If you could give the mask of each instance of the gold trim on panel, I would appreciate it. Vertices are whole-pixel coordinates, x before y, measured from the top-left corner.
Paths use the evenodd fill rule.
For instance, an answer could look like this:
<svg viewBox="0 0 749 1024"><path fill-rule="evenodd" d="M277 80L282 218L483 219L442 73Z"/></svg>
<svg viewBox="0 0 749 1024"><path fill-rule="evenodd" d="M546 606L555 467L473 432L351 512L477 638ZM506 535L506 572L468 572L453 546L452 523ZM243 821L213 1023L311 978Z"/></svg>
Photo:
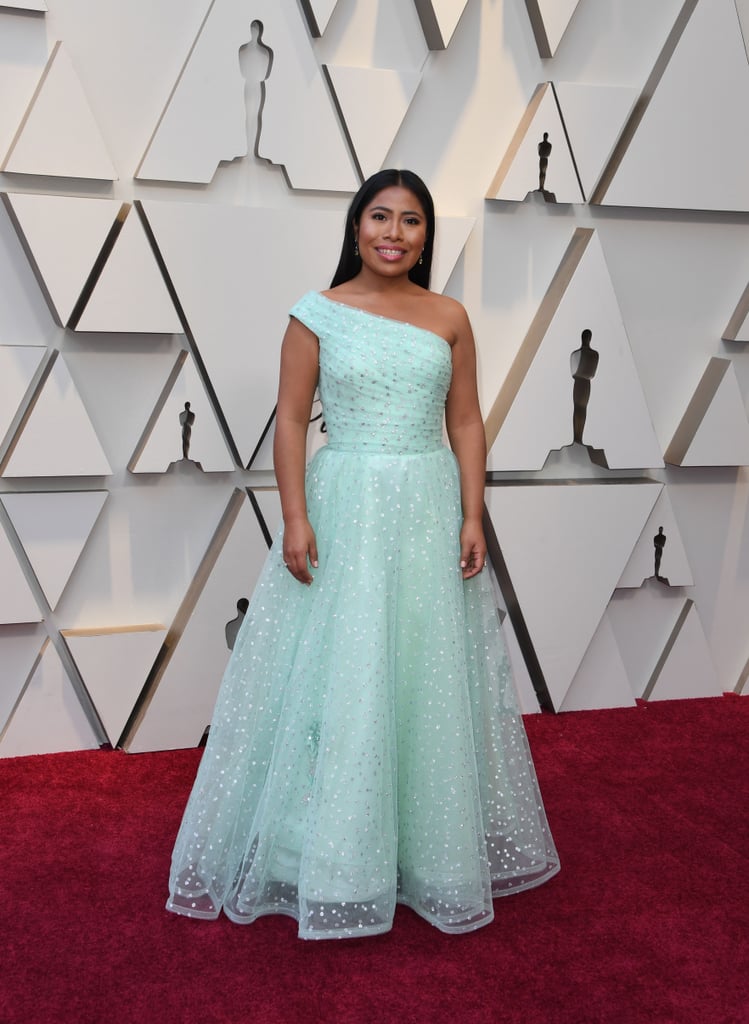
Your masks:
<svg viewBox="0 0 749 1024"><path fill-rule="evenodd" d="M157 632L166 630L166 627L160 623L149 623L140 625L131 625L109 626L82 628L72 628L60 630L61 635L66 638L83 637L90 637L130 633Z"/></svg>

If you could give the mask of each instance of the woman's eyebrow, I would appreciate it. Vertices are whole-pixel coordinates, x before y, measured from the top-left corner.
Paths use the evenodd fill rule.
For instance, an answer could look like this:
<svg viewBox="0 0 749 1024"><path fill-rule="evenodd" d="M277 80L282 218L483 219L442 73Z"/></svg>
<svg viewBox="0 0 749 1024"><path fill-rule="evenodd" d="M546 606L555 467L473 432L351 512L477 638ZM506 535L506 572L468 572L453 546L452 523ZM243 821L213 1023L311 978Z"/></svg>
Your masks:
<svg viewBox="0 0 749 1024"><path fill-rule="evenodd" d="M393 211L392 209L381 205L379 205L371 208L371 212L379 211L383 212L392 213ZM421 217L423 215L417 211L405 210L407 211L402 211L404 215Z"/></svg>

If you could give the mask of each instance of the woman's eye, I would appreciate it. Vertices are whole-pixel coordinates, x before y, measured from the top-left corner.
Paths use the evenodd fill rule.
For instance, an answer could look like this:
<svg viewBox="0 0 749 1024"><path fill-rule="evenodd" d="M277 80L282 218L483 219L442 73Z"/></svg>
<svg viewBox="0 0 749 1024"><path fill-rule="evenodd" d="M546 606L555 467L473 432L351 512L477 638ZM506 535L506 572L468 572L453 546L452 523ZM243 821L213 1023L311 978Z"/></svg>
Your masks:
<svg viewBox="0 0 749 1024"><path fill-rule="evenodd" d="M380 213L381 212L377 212L372 214L372 218L376 220L384 220L385 218L384 214Z"/></svg>
<svg viewBox="0 0 749 1024"><path fill-rule="evenodd" d="M421 223L420 222L418 218L407 218L406 223L410 226L417 226Z"/></svg>

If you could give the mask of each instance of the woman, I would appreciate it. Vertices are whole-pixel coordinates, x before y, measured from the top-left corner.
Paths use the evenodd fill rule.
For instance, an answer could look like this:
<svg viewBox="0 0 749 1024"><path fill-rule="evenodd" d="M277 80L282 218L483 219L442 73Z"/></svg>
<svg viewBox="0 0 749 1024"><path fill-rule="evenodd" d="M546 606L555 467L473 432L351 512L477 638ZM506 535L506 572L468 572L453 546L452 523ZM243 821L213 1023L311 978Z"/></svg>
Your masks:
<svg viewBox="0 0 749 1024"><path fill-rule="evenodd" d="M227 667L204 756L175 847L167 909L194 917L215 918L222 909L234 921L247 923L268 912L293 915L303 938L338 938L387 932L400 901L446 932L467 932L492 921L492 896L539 884L559 870L520 719L485 563L486 547L482 526L485 442L477 395L474 344L468 317L459 302L428 291L435 223L432 196L413 172L386 169L366 181L350 205L339 267L328 292L308 294L295 306L283 341L274 454L284 525L266 563ZM329 438L305 471L305 446L313 395L319 385ZM453 451L442 444L443 419Z"/></svg>

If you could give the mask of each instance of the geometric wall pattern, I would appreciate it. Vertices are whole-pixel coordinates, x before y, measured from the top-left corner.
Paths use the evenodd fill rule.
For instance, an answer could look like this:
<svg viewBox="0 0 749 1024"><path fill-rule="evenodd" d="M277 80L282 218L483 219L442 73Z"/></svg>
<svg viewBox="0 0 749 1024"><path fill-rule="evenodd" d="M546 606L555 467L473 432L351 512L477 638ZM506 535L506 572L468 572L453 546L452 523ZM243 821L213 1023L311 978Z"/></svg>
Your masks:
<svg viewBox="0 0 749 1024"><path fill-rule="evenodd" d="M279 348L289 309L305 290L326 288L337 260L346 205L362 177L381 166L412 166L433 187L439 216L433 286L466 302L478 341L480 385L490 447L487 504L496 574L527 711L534 701L560 712L738 690L745 694L749 608L749 419L749 353L738 342L749 341L744 213L749 209L749 142L741 126L749 97L746 3L727 0L674 0L658 5L535 0L379 0L375 15L366 0L187 0L179 27L161 12L100 0L96 25L111 23L106 50L82 9L16 0L0 8L0 515L0 756L118 744L132 752L199 743L229 653L227 628L252 589L281 516L270 462ZM316 402L308 450L324 442L324 410Z"/></svg>
<svg viewBox="0 0 749 1024"><path fill-rule="evenodd" d="M3 495L0 499L7 512L14 530L32 567L46 599L52 609L56 607L86 544L108 496L106 491L80 491L76 492L29 492ZM54 533L49 527L54 522Z"/></svg>
<svg viewBox="0 0 749 1024"><path fill-rule="evenodd" d="M353 156L362 181L381 167L413 98L420 81L420 74L377 68L345 67L328 65L325 71L348 135Z"/></svg>
<svg viewBox="0 0 749 1024"><path fill-rule="evenodd" d="M513 201L523 201L528 193L542 188L553 195L555 203L581 203L583 199L580 182L561 118L556 96L551 83L544 83L538 86L526 110L487 194L489 198ZM545 178L541 185L539 148L545 140L550 147Z"/></svg>
<svg viewBox="0 0 749 1024"><path fill-rule="evenodd" d="M586 330L591 336L589 348L595 355L580 433L582 442L597 451L609 469L660 467L663 463L601 245L595 232L582 236L577 252L568 258L572 277L562 292L559 283L552 285L506 379L501 396L488 418L499 425L499 433L491 449L489 468L500 470L541 469L550 451L572 444L575 437L573 425L579 401L574 378L582 351L581 335Z"/></svg>
<svg viewBox="0 0 749 1024"><path fill-rule="evenodd" d="M103 476L111 474L111 469L82 399L63 356L53 351L47 364L47 373L27 407L27 414L11 444L9 451L0 466L0 471L4 477Z"/></svg>
<svg viewBox="0 0 749 1024"><path fill-rule="evenodd" d="M118 177L67 48L59 40L54 46L31 101L1 168L11 173L112 180Z"/></svg>
<svg viewBox="0 0 749 1024"><path fill-rule="evenodd" d="M553 57L580 0L526 0L528 10L540 55L545 58Z"/></svg>
<svg viewBox="0 0 749 1024"><path fill-rule="evenodd" d="M685 5L693 9L614 177L602 201L613 205L708 210L749 210L749 183L745 171L749 161L749 139L734 129L749 100L749 65L734 0L702 1ZM689 110L687 123L677 112Z"/></svg>
<svg viewBox="0 0 749 1024"><path fill-rule="evenodd" d="M191 357L182 351L170 376L128 468L135 473L163 473L182 460L189 459L195 467L206 472L228 472L234 469L234 463L225 441L213 407Z"/></svg>
<svg viewBox="0 0 749 1024"><path fill-rule="evenodd" d="M265 159L282 166L293 188L351 190L358 184L344 138L298 6L267 0L213 0L136 173L137 178L210 183L220 162L247 155L248 146L243 80L235 54L252 39L250 27L254 20L262 27L261 41L269 52L269 69L263 92L262 117L257 134L257 153Z"/></svg>
<svg viewBox="0 0 749 1024"><path fill-rule="evenodd" d="M737 379L731 360L713 357L706 368L676 430L665 455L667 462L680 466L741 465L749 464L749 423Z"/></svg>
<svg viewBox="0 0 749 1024"><path fill-rule="evenodd" d="M446 49L450 42L462 14L466 6L467 0L415 0L416 7L427 44L430 49L439 50Z"/></svg>
<svg viewBox="0 0 749 1024"><path fill-rule="evenodd" d="M625 481L604 486L592 481L571 486L563 481L552 485L539 482L521 485L505 484L488 488L487 503L505 567L500 573L500 585L511 586L553 708L559 708L574 678L639 535L663 486L657 482ZM566 524L561 536L554 528L555 522ZM595 574L584 570L594 559L596 567Z"/></svg>

